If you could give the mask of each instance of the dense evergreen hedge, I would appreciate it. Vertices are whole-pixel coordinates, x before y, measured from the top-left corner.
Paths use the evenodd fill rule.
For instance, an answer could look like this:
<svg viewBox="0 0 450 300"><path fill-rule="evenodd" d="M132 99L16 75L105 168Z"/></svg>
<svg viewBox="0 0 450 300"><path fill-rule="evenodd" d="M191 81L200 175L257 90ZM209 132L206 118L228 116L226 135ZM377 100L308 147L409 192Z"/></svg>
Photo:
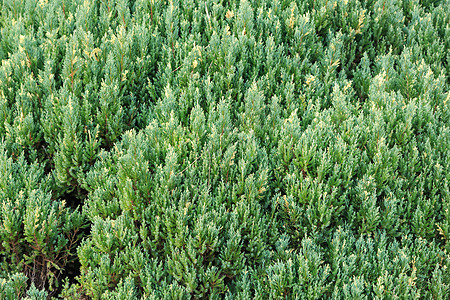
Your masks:
<svg viewBox="0 0 450 300"><path fill-rule="evenodd" d="M388 0L301 1L231 0L2 0L0 10L0 299L43 298L79 299L450 299L450 1Z"/></svg>

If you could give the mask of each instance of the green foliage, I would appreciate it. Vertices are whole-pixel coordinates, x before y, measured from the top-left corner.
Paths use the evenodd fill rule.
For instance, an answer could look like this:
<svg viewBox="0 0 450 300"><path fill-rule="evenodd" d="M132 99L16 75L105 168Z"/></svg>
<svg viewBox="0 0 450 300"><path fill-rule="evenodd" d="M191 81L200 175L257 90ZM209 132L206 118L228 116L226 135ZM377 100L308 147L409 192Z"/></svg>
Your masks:
<svg viewBox="0 0 450 300"><path fill-rule="evenodd" d="M90 298L95 299L380 299L401 298L448 299L450 292L450 89L449 1L348 0L268 1L91 0L87 1L48 0L0 1L0 299Z"/></svg>
<svg viewBox="0 0 450 300"><path fill-rule="evenodd" d="M3 296L1 297L9 300L18 299L24 296L24 291L26 290L28 278L24 274L20 273L14 273L9 275L5 278L3 274L0 278L1 282L0 283L0 294Z"/></svg>
<svg viewBox="0 0 450 300"><path fill-rule="evenodd" d="M49 176L45 176L42 168L36 163L30 164L26 163L24 156L18 157L16 161L7 157L5 150L0 148L0 167L2 171L0 178L2 210L0 212L0 237L2 242L0 246L1 271L0 276L5 278L10 274L16 274L6 281L5 294L12 298L11 290L17 298L22 292L23 282L29 280L41 289L48 288L51 292L59 285L58 281L66 265L74 259L73 251L79 238L77 232L83 227L83 218L80 212L66 207L65 200L57 200L52 197L51 189L52 181ZM15 272L22 272L28 277L22 278Z"/></svg>

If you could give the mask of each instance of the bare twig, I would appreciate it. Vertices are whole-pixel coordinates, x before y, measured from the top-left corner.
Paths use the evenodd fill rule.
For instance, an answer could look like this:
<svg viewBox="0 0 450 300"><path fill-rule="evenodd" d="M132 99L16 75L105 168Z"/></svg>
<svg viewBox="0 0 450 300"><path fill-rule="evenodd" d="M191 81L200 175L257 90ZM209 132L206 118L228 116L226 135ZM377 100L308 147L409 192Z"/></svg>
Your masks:
<svg viewBox="0 0 450 300"><path fill-rule="evenodd" d="M184 169L178 173L177 172L176 176L181 175L185 171L201 157L199 155L193 162L189 163L189 165Z"/></svg>

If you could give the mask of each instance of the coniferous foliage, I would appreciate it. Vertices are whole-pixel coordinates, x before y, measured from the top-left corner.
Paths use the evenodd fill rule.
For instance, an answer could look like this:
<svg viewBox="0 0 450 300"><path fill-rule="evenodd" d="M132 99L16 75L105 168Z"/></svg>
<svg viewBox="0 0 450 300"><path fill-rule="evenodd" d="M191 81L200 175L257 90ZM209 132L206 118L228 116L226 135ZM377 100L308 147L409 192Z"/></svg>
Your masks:
<svg viewBox="0 0 450 300"><path fill-rule="evenodd" d="M448 299L450 295L450 20L450 1L386 0L225 1L135 0L2 0L0 10L0 299L414 299Z"/></svg>

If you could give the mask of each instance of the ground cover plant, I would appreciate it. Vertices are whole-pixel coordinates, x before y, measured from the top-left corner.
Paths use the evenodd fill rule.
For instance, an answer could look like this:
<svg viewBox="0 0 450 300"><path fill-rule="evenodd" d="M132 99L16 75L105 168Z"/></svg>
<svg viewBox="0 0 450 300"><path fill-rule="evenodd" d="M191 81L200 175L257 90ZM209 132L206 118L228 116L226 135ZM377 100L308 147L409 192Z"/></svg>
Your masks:
<svg viewBox="0 0 450 300"><path fill-rule="evenodd" d="M450 1L348 0L343 1L191 0L2 0L0 10L0 299L427 299L450 299Z"/></svg>

